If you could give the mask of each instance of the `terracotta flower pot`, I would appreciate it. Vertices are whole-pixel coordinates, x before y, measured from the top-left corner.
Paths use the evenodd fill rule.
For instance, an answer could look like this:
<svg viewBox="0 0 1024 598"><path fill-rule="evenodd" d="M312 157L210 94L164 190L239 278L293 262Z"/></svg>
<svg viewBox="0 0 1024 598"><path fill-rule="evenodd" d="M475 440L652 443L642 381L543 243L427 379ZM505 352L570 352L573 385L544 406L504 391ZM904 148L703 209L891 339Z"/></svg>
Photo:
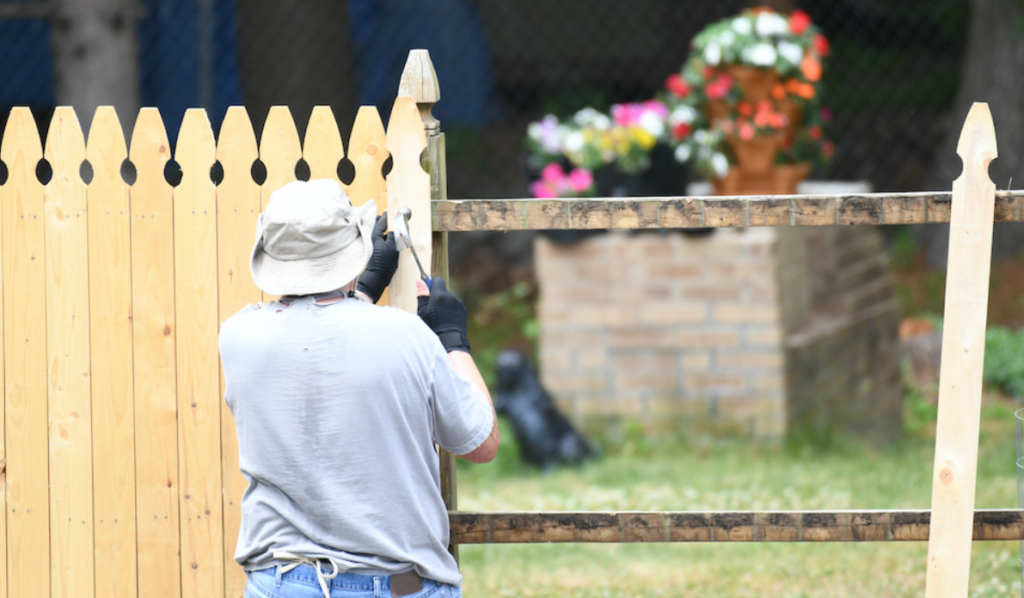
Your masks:
<svg viewBox="0 0 1024 598"><path fill-rule="evenodd" d="M802 108L796 102L786 99L778 102L778 111L786 116L788 123L783 133L787 139L792 139L802 123L803 113Z"/></svg>
<svg viewBox="0 0 1024 598"><path fill-rule="evenodd" d="M795 164L785 164L776 166L773 173L775 193L780 194L795 194L799 183L807 177L812 167L807 163L797 163Z"/></svg>
<svg viewBox="0 0 1024 598"><path fill-rule="evenodd" d="M758 102L770 98L771 90L778 80L778 73L773 69L760 68L746 65L731 64L724 67L724 72L730 76L740 88L746 101Z"/></svg>
<svg viewBox="0 0 1024 598"><path fill-rule="evenodd" d="M737 162L736 169L745 174L751 175L766 174L773 166L779 143L779 135L758 135L749 140L743 140L735 136L729 136L728 141Z"/></svg>
<svg viewBox="0 0 1024 598"><path fill-rule="evenodd" d="M707 105L707 115L709 122L713 124L717 120L725 119L729 117L730 107L727 102L720 100L710 100Z"/></svg>

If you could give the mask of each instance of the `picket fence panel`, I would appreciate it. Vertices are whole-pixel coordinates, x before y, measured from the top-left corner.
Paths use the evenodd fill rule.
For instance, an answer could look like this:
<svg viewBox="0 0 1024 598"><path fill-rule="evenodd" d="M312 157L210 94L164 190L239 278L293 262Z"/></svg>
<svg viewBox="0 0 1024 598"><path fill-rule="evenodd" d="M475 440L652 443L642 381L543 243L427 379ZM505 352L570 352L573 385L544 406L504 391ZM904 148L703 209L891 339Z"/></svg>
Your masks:
<svg viewBox="0 0 1024 598"><path fill-rule="evenodd" d="M61 107L53 114L44 145L28 108L12 109L0 146L9 177L0 187L0 246L3 424L0 428L0 508L0 565L3 569L0 597L168 597L243 596L246 576L232 558L240 524L240 500L247 484L239 471L235 427L225 404L216 340L221 323L248 303L268 300L253 283L248 265L258 215L274 190L296 178L296 164L304 158L312 178L338 178L338 165L345 157L343 138L329 107L315 108L302 141L287 107L271 108L258 143L245 108L229 108L217 139L204 110L187 110L173 151L159 111L146 107L139 112L129 145L113 108L98 108L87 139L72 108ZM347 187L355 206L374 198L380 214L388 208L383 163L396 152L391 181L411 201L427 202L430 191L418 162L426 144L415 103L406 98L393 108L394 138L389 141L376 107L361 107L348 142L356 177ZM171 159L182 169L180 182L172 187L164 173ZM53 173L44 186L36 174L44 155ZM252 178L257 158L267 171L262 185ZM121 174L127 158L136 173L130 185ZM398 274L408 288L416 277L407 267ZM210 176L217 161L224 175L216 186ZM421 221L430 226L429 207L423 202Z"/></svg>

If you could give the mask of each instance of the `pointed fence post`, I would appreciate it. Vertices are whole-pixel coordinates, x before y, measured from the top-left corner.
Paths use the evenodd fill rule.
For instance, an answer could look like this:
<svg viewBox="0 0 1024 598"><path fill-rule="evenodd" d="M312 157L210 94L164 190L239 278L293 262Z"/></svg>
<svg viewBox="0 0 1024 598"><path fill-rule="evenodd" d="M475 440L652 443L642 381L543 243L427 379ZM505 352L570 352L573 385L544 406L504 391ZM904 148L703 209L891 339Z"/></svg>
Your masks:
<svg viewBox="0 0 1024 598"><path fill-rule="evenodd" d="M957 154L963 159L963 174L953 182L949 253L946 285L936 443L926 582L926 598L966 597L968 593L978 451L982 381L995 198L995 187L988 177L988 166L997 155L994 127L987 103L974 103L967 117L957 147Z"/></svg>
<svg viewBox="0 0 1024 598"><path fill-rule="evenodd" d="M398 95L412 97L417 103L427 140L427 147L423 160L423 166L430 176L430 200L447 200L447 187L445 137L440 128L440 122L432 114L433 105L440 100L440 89L436 73L427 49L410 50L401 78ZM441 484L442 496L449 511L457 510L457 489L455 456L443 449L439 449ZM432 236L432 277L441 277L447 280L449 276L448 259L448 232L434 232ZM456 543L451 543L448 548L458 562L459 557Z"/></svg>

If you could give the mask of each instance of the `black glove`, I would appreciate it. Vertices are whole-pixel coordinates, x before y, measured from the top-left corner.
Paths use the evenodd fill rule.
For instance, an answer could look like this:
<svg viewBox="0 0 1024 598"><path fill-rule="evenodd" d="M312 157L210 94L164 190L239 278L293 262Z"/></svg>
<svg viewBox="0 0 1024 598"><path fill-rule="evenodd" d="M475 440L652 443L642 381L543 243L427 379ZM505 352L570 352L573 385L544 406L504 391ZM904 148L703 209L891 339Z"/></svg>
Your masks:
<svg viewBox="0 0 1024 598"><path fill-rule="evenodd" d="M360 276L357 285L357 290L366 294L376 303L391 280L398 266L399 258L394 234L385 235L384 231L387 227L387 213L378 216L371 235L373 253L366 268Z"/></svg>
<svg viewBox="0 0 1024 598"><path fill-rule="evenodd" d="M447 352L458 351L471 352L469 340L466 333L467 329L467 309L461 300L446 289L446 281L442 278L433 278L429 296L419 296L417 313L421 318L438 336Z"/></svg>

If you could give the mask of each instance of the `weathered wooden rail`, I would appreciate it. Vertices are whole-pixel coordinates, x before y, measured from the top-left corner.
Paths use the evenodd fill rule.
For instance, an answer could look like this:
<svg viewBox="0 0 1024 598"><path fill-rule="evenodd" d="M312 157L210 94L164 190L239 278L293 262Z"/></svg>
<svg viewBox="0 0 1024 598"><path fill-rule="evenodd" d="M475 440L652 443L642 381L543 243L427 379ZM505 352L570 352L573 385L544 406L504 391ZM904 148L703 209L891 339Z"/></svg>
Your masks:
<svg viewBox="0 0 1024 598"><path fill-rule="evenodd" d="M605 198L517 199L486 199L444 200L432 202L432 224L435 231L455 232L462 231L633 229L690 228L880 225L950 223L951 192L923 192L919 193L875 193L871 194L711 197ZM997 191L994 222L1024 221L1024 191Z"/></svg>
<svg viewBox="0 0 1024 598"><path fill-rule="evenodd" d="M930 510L848 510L844 511L653 512L631 511L599 512L450 512L451 541L458 544L526 543L635 543L658 542L855 542L878 541L927 541L930 535ZM973 540L1018 540L1024 538L1024 510L975 510Z"/></svg>

